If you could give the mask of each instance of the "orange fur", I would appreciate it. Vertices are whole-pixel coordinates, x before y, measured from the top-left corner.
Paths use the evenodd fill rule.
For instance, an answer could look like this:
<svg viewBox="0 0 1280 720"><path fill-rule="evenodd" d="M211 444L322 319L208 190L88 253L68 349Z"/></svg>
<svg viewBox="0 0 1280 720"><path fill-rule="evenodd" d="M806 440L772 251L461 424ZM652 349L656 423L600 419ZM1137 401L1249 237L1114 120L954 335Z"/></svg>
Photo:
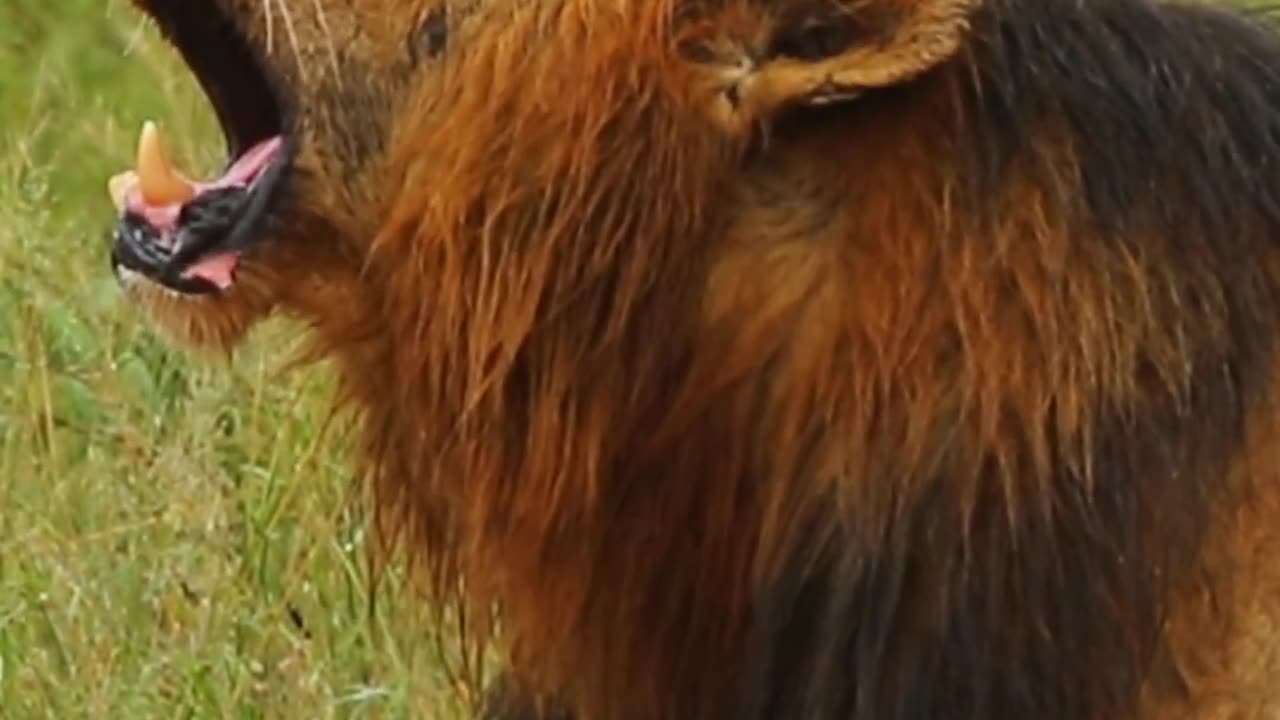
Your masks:
<svg viewBox="0 0 1280 720"><path fill-rule="evenodd" d="M1157 169L1107 164L1125 151L1125 114L1103 106L1132 100L1128 86L1100 91L1098 136L1082 133L1070 111L1004 117L992 96L1016 103L1059 101L1080 88L1048 70L1020 96L1006 86L1029 60L999 47L1000 31L1050 38L1063 53L1095 49L1063 28L1109 21L1101 4L1048 2L1043 26L1012 16L1031 7L1014 0L983 4L968 30L970 3L939 0L800 3L563 0L543 3L473 2L452 27L448 57L398 88L382 154L352 190L384 212L344 213L314 225L339 240L322 247L286 237L258 271L279 302L252 302L254 284L225 299L160 312L227 342L243 308L283 307L312 323L320 352L342 363L345 395L365 425L365 455L381 522L433 581L434 598L484 618L496 606L518 693L568 707L581 719L742 717L783 706L806 717L915 718L947 706L960 715L1036 710L1044 717L1218 717L1280 713L1277 637L1280 535L1260 508L1275 507L1272 349L1280 279L1268 172L1238 194L1213 185L1253 179L1238 167L1149 155ZM773 601L817 578L825 582L826 619L791 675L783 640L761 639ZM864 46L829 58L764 60L759 53L799 16L837 24L824 9L862 22ZM1156 130L1190 143L1215 127L1244 151L1255 128L1199 95L1175 111L1151 111ZM386 12L415 19L446 3L404 2ZM1154 45L1192 36L1164 29L1133 31ZM1258 30L1234 29L1241 41L1280 54ZM809 618L796 608L777 616L786 634ZM1217 238L1251 254L1236 266ZM835 107L808 106L828 92Z"/></svg>

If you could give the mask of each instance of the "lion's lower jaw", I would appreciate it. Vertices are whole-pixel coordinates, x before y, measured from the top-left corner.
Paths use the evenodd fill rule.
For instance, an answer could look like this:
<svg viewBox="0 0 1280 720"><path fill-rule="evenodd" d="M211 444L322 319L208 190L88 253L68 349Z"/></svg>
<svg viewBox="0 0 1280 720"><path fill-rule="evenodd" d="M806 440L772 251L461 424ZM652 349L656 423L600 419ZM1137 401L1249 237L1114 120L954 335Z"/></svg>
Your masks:
<svg viewBox="0 0 1280 720"><path fill-rule="evenodd" d="M126 269L121 269L120 281L129 305L163 336L172 343L189 350L223 355L229 353L245 336L256 323L270 312L271 303L260 298L254 297L254 293L234 287L226 296L187 296L164 287Z"/></svg>

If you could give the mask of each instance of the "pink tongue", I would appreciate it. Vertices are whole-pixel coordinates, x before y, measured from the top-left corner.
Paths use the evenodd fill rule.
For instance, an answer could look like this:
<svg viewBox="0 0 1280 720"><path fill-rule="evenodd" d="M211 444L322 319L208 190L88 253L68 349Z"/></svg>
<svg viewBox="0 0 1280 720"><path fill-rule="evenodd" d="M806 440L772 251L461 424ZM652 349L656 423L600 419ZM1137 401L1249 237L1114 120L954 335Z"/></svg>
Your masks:
<svg viewBox="0 0 1280 720"><path fill-rule="evenodd" d="M211 190L229 187L249 187L269 167L279 154L283 146L283 136L276 136L256 144L238 158L223 175L208 181L191 183L195 189L196 197ZM136 186L127 190L125 203L128 210L145 217L152 226L160 232L163 240L172 243L177 229L177 220L184 203L175 203L164 205L149 205L142 196L140 187ZM232 285L232 272L236 266L237 256L233 251L213 254L198 261L184 271L183 277L199 277L207 280L222 290Z"/></svg>
<svg viewBox="0 0 1280 720"><path fill-rule="evenodd" d="M236 254L231 252L223 252L214 254L201 259L184 270L182 274L183 278L201 278L211 283L220 290L225 290L233 284L233 271L237 264L238 258Z"/></svg>

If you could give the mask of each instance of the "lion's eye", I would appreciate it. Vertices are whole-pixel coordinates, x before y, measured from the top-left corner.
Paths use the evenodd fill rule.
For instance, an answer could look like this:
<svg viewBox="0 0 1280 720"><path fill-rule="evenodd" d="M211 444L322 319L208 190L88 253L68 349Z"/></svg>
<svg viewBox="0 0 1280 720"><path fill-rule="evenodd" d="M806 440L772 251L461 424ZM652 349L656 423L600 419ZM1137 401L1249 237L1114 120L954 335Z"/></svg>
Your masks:
<svg viewBox="0 0 1280 720"><path fill-rule="evenodd" d="M692 41L684 41L679 44L678 49L681 57L691 62L701 64L711 64L715 62L717 55L714 50L702 42Z"/></svg>
<svg viewBox="0 0 1280 720"><path fill-rule="evenodd" d="M435 58L444 52L447 48L449 32L449 21L447 11L443 9L435 9L417 26L412 39L411 48L415 61L424 58Z"/></svg>

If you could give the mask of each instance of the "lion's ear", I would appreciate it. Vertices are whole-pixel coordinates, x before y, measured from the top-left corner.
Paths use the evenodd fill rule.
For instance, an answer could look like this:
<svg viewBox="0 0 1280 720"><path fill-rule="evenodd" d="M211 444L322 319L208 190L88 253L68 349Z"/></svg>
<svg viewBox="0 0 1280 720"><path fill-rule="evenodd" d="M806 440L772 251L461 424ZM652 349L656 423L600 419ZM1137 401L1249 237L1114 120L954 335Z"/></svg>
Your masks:
<svg viewBox="0 0 1280 720"><path fill-rule="evenodd" d="M906 82L956 55L968 35L970 13L982 0L842 0L836 3L804 3L805 9L780 16L775 23L769 46L753 77L740 90L744 102L757 117L766 117L786 107L827 104L853 98L867 90Z"/></svg>

